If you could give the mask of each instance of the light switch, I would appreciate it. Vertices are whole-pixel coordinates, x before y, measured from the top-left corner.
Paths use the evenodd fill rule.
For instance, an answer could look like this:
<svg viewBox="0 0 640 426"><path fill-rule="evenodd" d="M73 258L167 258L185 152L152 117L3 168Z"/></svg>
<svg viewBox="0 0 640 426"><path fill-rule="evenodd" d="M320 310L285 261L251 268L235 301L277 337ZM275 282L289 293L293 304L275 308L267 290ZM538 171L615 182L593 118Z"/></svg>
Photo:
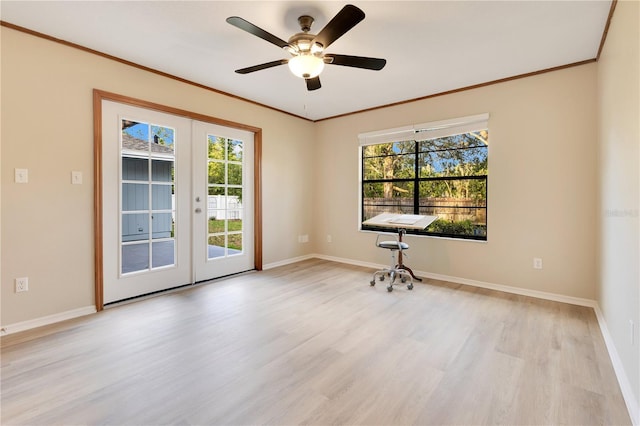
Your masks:
<svg viewBox="0 0 640 426"><path fill-rule="evenodd" d="M28 183L28 169L17 169L16 167L15 172L15 183Z"/></svg>
<svg viewBox="0 0 640 426"><path fill-rule="evenodd" d="M82 172L78 171L72 171L71 174L71 180L72 184L82 184Z"/></svg>

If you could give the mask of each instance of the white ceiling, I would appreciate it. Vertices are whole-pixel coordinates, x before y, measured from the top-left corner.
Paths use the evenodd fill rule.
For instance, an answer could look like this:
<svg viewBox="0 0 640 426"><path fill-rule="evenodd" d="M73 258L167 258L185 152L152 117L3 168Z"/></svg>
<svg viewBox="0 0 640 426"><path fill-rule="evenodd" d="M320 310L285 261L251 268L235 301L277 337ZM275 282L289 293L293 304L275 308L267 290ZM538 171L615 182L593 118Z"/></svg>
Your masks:
<svg viewBox="0 0 640 426"><path fill-rule="evenodd" d="M0 12L3 21L92 49L312 120L316 120L528 73L596 58L611 5L611 0L576 1L353 1L366 15L365 19L330 46L327 53L386 58L388 64L380 72L333 65L327 65L321 75L322 89L308 92L304 81L292 75L286 65L243 75L235 73L235 69L289 57L280 48L226 23L228 16L239 16L284 40L300 30L296 18L306 13L316 18L311 32L317 34L346 3L329 1L19 1L2 0Z"/></svg>

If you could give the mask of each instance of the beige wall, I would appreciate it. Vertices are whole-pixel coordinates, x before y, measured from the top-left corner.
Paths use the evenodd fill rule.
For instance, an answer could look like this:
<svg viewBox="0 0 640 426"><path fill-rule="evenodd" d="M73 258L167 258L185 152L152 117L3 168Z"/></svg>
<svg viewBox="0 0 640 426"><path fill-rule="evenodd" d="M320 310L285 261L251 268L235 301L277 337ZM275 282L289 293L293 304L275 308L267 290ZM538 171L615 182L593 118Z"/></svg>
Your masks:
<svg viewBox="0 0 640 426"><path fill-rule="evenodd" d="M600 251L599 256L600 269L597 290L597 299L635 397L636 422L640 421L638 410L640 403L640 273L638 265L640 261L639 217L640 205L640 97L640 3L636 1L620 1L617 5L598 67L599 127L599 186L601 194L599 204ZM633 345L631 339L630 321L634 322L635 328Z"/></svg>
<svg viewBox="0 0 640 426"><path fill-rule="evenodd" d="M596 173L596 63L443 96L318 123L318 160L328 166L319 169L316 181L317 200L315 214L317 249L323 254L367 262L388 263L388 254L374 247L375 235L358 231L358 133L483 113L490 113L489 128L488 239L487 243L407 236L410 247L408 263L414 270L489 283L590 299L595 298ZM533 257L542 257L544 270L533 270ZM325 243L327 234L332 235L332 243Z"/></svg>
<svg viewBox="0 0 640 426"><path fill-rule="evenodd" d="M263 132L264 263L268 264L311 253L311 244L298 244L298 233L311 233L312 194L307 189L312 184L314 127L311 122L188 85L3 27L2 32L1 155L2 257L1 261L2 299L1 325L7 325L94 305L93 177L93 129L92 90L96 88L261 128ZM13 278L29 276L29 292L15 294ZM29 184L13 184L14 168L28 168ZM71 170L84 172L84 185L70 185Z"/></svg>
<svg viewBox="0 0 640 426"><path fill-rule="evenodd" d="M373 235L357 231L358 203L358 133L408 124L490 112L489 242L484 243L409 237L411 265L415 270L590 299L595 298L595 193L587 189L595 187L595 64L342 118L313 123L158 76L61 45L2 28L2 325L10 324L91 305L93 301L92 88L96 88L263 128L264 264L274 263L312 253L386 264L386 255L373 247ZM30 277L30 292L14 294L13 278L21 276ZM29 168L30 184L13 184L13 168ZM70 170L83 170L85 178L83 186L70 185ZM544 258L544 270L532 270L532 257ZM297 235L310 234L310 244L298 244ZM330 233L333 243L325 243Z"/></svg>

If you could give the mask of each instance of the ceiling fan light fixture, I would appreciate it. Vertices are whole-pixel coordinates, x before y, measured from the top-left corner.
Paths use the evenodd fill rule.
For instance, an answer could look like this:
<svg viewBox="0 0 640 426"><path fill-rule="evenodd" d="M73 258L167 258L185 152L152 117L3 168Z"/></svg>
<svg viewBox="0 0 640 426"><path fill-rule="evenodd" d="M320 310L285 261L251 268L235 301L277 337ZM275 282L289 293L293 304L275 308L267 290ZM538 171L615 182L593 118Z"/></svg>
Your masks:
<svg viewBox="0 0 640 426"><path fill-rule="evenodd" d="M317 77L321 73L324 68L324 61L322 57L310 54L299 54L301 55L295 56L288 61L288 66L292 73L298 77L306 79Z"/></svg>
<svg viewBox="0 0 640 426"><path fill-rule="evenodd" d="M311 46L310 51L313 54L318 54L323 52L323 50L324 50L322 45L316 42Z"/></svg>
<svg viewBox="0 0 640 426"><path fill-rule="evenodd" d="M302 52L306 52L310 51L311 47L311 41L309 40L301 39L296 42L298 50Z"/></svg>

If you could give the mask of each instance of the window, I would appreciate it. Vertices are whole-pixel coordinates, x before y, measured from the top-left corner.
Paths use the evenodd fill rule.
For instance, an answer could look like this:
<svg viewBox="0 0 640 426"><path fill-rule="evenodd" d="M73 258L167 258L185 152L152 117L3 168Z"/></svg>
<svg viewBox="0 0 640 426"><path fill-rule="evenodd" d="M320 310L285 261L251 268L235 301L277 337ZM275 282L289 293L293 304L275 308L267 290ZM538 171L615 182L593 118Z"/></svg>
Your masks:
<svg viewBox="0 0 640 426"><path fill-rule="evenodd" d="M382 213L433 215L439 217L424 231L406 231L415 234L466 239L487 240L488 114L474 116L364 134L360 135L361 157L361 229L378 231L382 229L365 225L362 222Z"/></svg>

